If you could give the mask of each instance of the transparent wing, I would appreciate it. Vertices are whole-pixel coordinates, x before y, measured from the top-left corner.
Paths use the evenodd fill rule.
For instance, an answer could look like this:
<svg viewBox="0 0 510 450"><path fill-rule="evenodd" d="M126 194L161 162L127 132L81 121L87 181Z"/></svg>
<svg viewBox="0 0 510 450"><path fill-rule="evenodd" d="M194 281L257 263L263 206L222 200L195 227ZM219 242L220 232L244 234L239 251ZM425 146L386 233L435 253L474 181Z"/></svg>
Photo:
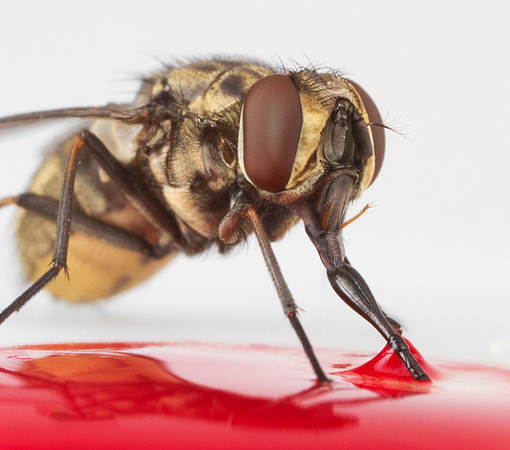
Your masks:
<svg viewBox="0 0 510 450"><path fill-rule="evenodd" d="M16 127L23 126L32 125L39 122L59 119L74 118L115 120L130 124L137 124L156 123L168 120L174 120L178 119L179 113L178 109L171 110L154 103L150 103L142 107L131 109L125 105L109 105L97 107L76 107L34 112L14 115L0 118L0 130L9 129Z"/></svg>

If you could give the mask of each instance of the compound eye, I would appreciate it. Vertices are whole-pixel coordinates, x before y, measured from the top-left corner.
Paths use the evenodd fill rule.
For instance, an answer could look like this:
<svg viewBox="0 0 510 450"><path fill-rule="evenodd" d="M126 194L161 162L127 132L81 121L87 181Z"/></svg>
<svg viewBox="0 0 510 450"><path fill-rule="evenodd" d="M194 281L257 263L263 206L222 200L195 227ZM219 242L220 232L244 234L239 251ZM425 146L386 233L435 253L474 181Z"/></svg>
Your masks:
<svg viewBox="0 0 510 450"><path fill-rule="evenodd" d="M369 128L371 128L374 144L374 152L375 164L374 173L370 185L374 182L381 169L384 157L385 149L385 136L383 126L373 125ZM349 81L354 87L361 98L371 124L382 124L382 119L379 111L373 100L362 87L353 81L349 80Z"/></svg>
<svg viewBox="0 0 510 450"><path fill-rule="evenodd" d="M289 181L299 142L302 124L302 114L299 96L295 85L289 76L281 74L273 74L265 77L256 82L249 90L244 101L242 126L243 140L243 161L246 174L251 182L260 189L271 192L275 192L283 190Z"/></svg>

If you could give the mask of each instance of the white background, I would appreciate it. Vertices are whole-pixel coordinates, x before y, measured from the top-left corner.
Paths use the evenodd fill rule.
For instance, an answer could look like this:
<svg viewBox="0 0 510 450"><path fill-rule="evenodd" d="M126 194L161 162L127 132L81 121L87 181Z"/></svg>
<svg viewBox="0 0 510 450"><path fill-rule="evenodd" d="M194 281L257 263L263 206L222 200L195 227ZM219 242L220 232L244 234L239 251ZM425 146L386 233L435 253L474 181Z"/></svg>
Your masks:
<svg viewBox="0 0 510 450"><path fill-rule="evenodd" d="M509 223L510 115L509 2L301 1L284 2L268 1L92 1L47 1L3 2L0 7L0 115L70 106L102 105L108 102L130 102L139 85L137 79L176 57L204 57L217 54L256 57L278 65L280 57L286 65L309 63L339 68L364 87L376 101L387 123L406 134L388 133L385 166L376 184L350 209L352 216L368 202L377 205L344 232L348 257L364 276L384 309L405 323L410 338L426 357L510 365ZM90 306L69 305L42 294L0 328L0 345L73 341L138 340L250 342L297 345L297 340L285 320L256 244L253 240L227 259L213 253L191 259L179 258L151 281L115 299ZM293 293L304 311L303 322L315 346L376 352L384 345L379 334L340 301L332 290L314 248L298 224L275 249ZM45 148L71 124L59 123L0 135L0 197L15 194L24 190ZM14 207L0 211L0 305L2 309L26 287L17 266L12 227Z"/></svg>

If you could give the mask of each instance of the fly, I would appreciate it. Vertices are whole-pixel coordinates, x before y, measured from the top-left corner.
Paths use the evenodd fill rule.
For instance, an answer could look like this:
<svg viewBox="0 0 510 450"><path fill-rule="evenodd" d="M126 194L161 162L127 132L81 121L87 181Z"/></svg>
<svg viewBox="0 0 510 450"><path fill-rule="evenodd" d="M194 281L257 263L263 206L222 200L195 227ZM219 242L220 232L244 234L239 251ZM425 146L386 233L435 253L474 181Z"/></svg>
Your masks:
<svg viewBox="0 0 510 450"><path fill-rule="evenodd" d="M23 271L33 284L0 314L0 324L22 307L44 287L56 296L71 301L92 301L109 297L146 280L179 253L195 255L214 245L224 253L254 232L278 294L285 316L289 319L321 384L329 382L299 321L297 307L272 250L271 242L280 239L300 219L318 252L332 286L341 299L373 325L396 352L415 380L429 380L399 333L400 326L382 311L364 280L347 259L341 234L347 206L372 184L381 169L385 147L382 119L372 99L360 86L334 72L320 72L313 69L278 70L255 61L211 59L166 68L146 79L132 105L74 108L23 114L0 119L0 129L45 120L71 117L93 119L89 126L59 143L35 175L26 193L1 200L0 206L15 204L20 208L15 225ZM72 279L58 275L70 267L74 273Z"/></svg>

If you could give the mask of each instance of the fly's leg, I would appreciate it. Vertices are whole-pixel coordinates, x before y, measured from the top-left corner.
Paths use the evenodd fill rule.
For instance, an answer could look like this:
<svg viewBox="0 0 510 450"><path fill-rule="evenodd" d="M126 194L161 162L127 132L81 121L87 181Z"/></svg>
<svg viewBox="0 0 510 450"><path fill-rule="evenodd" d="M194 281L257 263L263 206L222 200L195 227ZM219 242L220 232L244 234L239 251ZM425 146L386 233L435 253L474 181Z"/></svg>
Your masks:
<svg viewBox="0 0 510 450"><path fill-rule="evenodd" d="M331 381L325 374L314 352L310 342L298 318L298 308L288 287L275 256L266 233L254 208L251 206L247 209L246 214L252 224L267 266L281 302L285 316L288 318L298 337L317 377L321 384L329 383Z"/></svg>
<svg viewBox="0 0 510 450"><path fill-rule="evenodd" d="M389 316L385 313L383 312L384 315L386 319L391 326L395 333L400 334L402 334L402 325L397 321Z"/></svg>
<svg viewBox="0 0 510 450"><path fill-rule="evenodd" d="M402 334L402 325L396 320L389 316L383 311L382 312L383 314L386 319L391 326L395 333L400 334ZM346 257L345 256L344 261L344 262L350 265L351 265L350 260ZM358 214L359 215L362 213ZM352 218L351 221L353 220Z"/></svg>
<svg viewBox="0 0 510 450"><path fill-rule="evenodd" d="M156 227L163 232L168 234L173 242L183 252L189 253L189 245L185 240L180 231L180 228L174 215L158 201L144 185L112 155L99 138L89 131L84 129L78 138L83 141L84 149L94 158L127 198L138 210L141 214L145 217Z"/></svg>
<svg viewBox="0 0 510 450"><path fill-rule="evenodd" d="M71 221L72 201L77 162L80 148L85 144L81 137L77 137L70 152L65 173L62 194L59 204L57 222L57 227L54 252L51 264L51 268L27 289L27 290L0 313L0 324L4 322L12 313L17 312L32 298L39 292L49 283L55 279L63 269L68 277L68 269L66 263Z"/></svg>
<svg viewBox="0 0 510 450"><path fill-rule="evenodd" d="M328 278L334 290L344 302L374 326L400 358L407 369L416 380L425 381L430 379L411 353L408 346L400 334L400 325L392 319L389 320L377 303L369 287L361 275L349 262L345 254L341 230L337 225L339 221L327 222L328 215L316 210L324 201L319 196L319 201L308 201L299 211L304 218L306 232L318 251L321 260L327 270ZM331 189L326 193L345 206L350 196L350 190L344 191L344 184L339 184L337 189ZM340 211L339 217L343 217L343 211Z"/></svg>
<svg viewBox="0 0 510 450"><path fill-rule="evenodd" d="M307 356L318 380L322 384L326 384L332 382L325 374L316 356L309 340L304 330L298 317L298 308L285 280L273 251L271 247L269 239L263 227L259 217L254 207L247 203L242 194L234 198L234 203L229 214L225 218L220 226L219 234L221 239L228 243L234 243L240 236L238 232L242 226L245 219L248 219L251 223L264 257L265 262L277 291L285 315L289 320L296 333Z"/></svg>
<svg viewBox="0 0 510 450"><path fill-rule="evenodd" d="M109 243L113 246L143 254L155 259L165 256L172 249L148 242L139 236L123 229L103 222L78 210L72 209L72 219L71 230L76 230ZM5 198L0 201L0 207L12 204L34 213L51 221L56 223L58 215L59 201L52 198L31 193L24 193L17 196Z"/></svg>
<svg viewBox="0 0 510 450"><path fill-rule="evenodd" d="M339 265L333 270L328 270L328 278L333 288L343 301L373 325L386 340L391 347L398 355L406 367L415 379L426 382L429 378L411 353L408 346L400 334L396 332L383 312L377 303L370 289L365 281L356 269L346 262Z"/></svg>
<svg viewBox="0 0 510 450"><path fill-rule="evenodd" d="M82 150L89 152L125 195L147 219L171 238L173 249L185 251L187 248L175 218L169 211L145 190L133 174L117 161L100 140L90 132L86 130L76 137L68 158L60 199L57 208L55 200L26 194L16 197L11 197L0 202L0 206L19 203L23 207L34 210L42 215L56 220L56 232L54 253L50 268L21 295L0 313L0 324L4 322L11 314L18 311L32 298L60 274L62 270L68 277L67 259L68 247L70 234L74 185L79 153ZM126 248L137 248L145 252L147 251L157 257L170 250L170 248L159 248L141 241L123 230L98 224L94 219L81 213L73 212L77 217L77 225L85 231L94 235L102 233ZM42 200L41 205L37 206L37 200Z"/></svg>

